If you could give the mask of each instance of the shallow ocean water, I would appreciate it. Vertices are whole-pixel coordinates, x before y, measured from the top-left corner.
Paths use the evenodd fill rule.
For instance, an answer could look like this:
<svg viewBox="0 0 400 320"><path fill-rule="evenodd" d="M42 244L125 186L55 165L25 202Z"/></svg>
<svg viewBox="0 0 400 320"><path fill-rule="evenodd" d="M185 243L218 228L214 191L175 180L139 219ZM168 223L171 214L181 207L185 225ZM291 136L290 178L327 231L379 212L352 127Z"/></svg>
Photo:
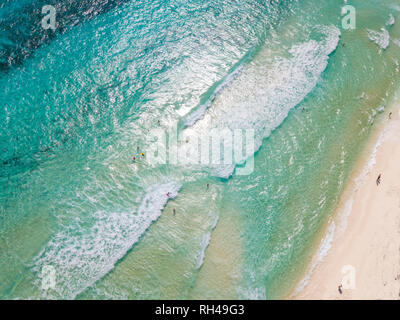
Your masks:
<svg viewBox="0 0 400 320"><path fill-rule="evenodd" d="M150 299L225 298L263 299L281 298L291 289L304 271L343 190L347 179L376 121L387 116L386 108L398 87L400 51L400 8L396 1L352 1L357 13L356 30L343 30L341 23L342 1L174 1L152 1L66 2L60 5L60 29L44 37L34 23L40 21L41 1L7 2L0 7L0 16L21 19L15 24L3 24L8 31L0 36L1 69L0 80L1 169L0 220L0 298ZM195 147L193 136L217 129L254 129L254 147L244 155L247 162L254 156L254 169L249 175L238 175L242 162L220 167L170 164L155 165L138 154L150 150L153 142L147 138L152 129L172 130L178 126L181 140L177 148ZM55 269L56 287L43 291L43 269L47 265Z"/></svg>

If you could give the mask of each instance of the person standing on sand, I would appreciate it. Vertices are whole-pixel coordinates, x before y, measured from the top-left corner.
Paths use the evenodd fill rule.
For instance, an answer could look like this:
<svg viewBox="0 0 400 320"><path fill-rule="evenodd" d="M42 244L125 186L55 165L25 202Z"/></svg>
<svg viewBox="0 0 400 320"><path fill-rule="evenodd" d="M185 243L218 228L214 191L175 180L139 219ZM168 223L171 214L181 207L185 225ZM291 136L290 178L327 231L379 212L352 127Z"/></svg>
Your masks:
<svg viewBox="0 0 400 320"><path fill-rule="evenodd" d="M376 181L377 186L379 186L379 185L381 182L381 175L380 173Z"/></svg>
<svg viewBox="0 0 400 320"><path fill-rule="evenodd" d="M340 294L344 293L342 291L342 285L341 283L338 287L338 290Z"/></svg>

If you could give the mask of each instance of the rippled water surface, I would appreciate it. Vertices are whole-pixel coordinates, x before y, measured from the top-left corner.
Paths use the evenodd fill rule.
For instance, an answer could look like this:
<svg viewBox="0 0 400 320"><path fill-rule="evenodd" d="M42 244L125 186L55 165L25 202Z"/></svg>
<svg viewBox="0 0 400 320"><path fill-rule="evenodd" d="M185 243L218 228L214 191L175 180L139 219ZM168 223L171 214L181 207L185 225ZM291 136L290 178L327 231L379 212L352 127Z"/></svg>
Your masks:
<svg viewBox="0 0 400 320"><path fill-rule="evenodd" d="M352 1L357 13L356 30L344 30L341 21L342 1L265 1L243 0L182 1L74 0L55 2L7 0L0 4L0 149L0 298L155 299L239 298L256 299L281 298L290 290L303 272L334 209L357 157L377 120L387 116L387 109L398 85L400 54L400 7L396 0ZM147 155L155 143L148 137L154 129L170 132L178 128L177 153L197 146L194 137L216 130L250 130L254 135L254 145L246 150L242 160L222 166L166 163L154 166ZM57 30L43 30L40 23L43 4L54 4L57 14ZM55 287L43 290L43 269L52 267L56 277ZM247 174L238 173L254 157L254 169Z"/></svg>

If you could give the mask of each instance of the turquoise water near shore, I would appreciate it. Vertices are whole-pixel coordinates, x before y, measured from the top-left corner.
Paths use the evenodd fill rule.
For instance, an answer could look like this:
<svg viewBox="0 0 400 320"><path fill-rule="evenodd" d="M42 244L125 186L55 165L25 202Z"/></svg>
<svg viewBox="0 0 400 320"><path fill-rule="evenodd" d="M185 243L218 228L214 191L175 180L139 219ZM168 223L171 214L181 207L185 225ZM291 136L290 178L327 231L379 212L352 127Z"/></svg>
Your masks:
<svg viewBox="0 0 400 320"><path fill-rule="evenodd" d="M196 299L200 298L261 299L281 298L294 286L314 252L324 226L333 212L350 173L377 119L388 116L387 106L399 84L400 44L400 8L396 1L351 1L357 12L356 30L343 30L341 23L342 1L219 1L112 1L100 8L97 2L84 2L86 15L74 1L64 2L66 15L60 18L64 26L43 41L36 40L29 55L24 55L18 37L0 36L2 64L0 79L1 168L0 221L0 299L46 298L79 299ZM132 163L131 156L150 149L149 131L155 128L169 130L180 126L182 136L219 129L253 129L255 134L255 146L247 156L254 156L254 171L247 175L238 175L235 166L216 168L167 164L155 166L145 158ZM24 40L41 39L39 30L31 30L29 25L41 17L36 10L31 17L9 27L9 34L20 34L11 28L20 28ZM42 2L24 1L25 5L10 1L0 7L0 16L41 7ZM53 266L56 276L56 287L46 290L41 286L44 266Z"/></svg>

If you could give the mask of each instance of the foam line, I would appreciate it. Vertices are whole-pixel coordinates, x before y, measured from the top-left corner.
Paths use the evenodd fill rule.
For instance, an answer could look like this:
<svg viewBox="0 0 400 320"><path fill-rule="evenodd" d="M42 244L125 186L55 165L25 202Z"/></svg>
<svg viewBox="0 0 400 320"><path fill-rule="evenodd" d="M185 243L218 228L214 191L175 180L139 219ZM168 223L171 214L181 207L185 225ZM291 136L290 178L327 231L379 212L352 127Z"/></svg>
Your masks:
<svg viewBox="0 0 400 320"><path fill-rule="evenodd" d="M40 274L43 266L51 266L56 270L57 284L55 290L42 293L44 298L61 298L72 299L106 275L114 266L139 239L155 220L159 218L168 200L176 197L181 187L178 182L169 182L153 185L148 188L139 206L135 212L108 212L100 211L95 213L96 222L87 230L84 222L76 221L72 224L67 226L53 237L39 255L34 260L33 270L39 274L39 279L36 284L39 288L41 284Z"/></svg>

